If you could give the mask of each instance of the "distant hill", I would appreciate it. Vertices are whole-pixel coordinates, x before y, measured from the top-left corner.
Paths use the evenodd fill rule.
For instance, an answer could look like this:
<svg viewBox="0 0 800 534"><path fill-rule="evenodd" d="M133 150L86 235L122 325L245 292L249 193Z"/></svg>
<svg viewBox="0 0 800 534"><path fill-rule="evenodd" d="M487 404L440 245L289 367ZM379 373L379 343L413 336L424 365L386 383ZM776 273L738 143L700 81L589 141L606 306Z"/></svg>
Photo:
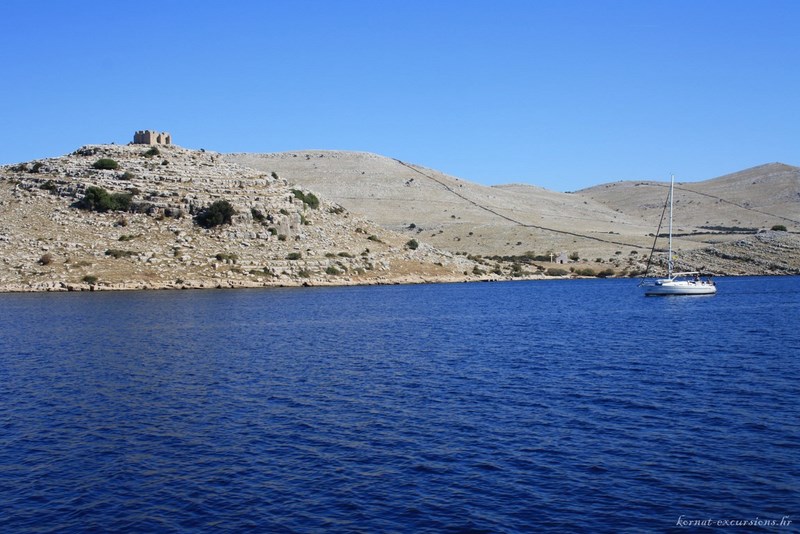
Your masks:
<svg viewBox="0 0 800 534"><path fill-rule="evenodd" d="M291 183L302 185L389 229L418 237L439 248L468 255L495 256L570 254L590 262L595 270L608 265L617 270L637 271L650 250L661 217L668 190L668 182L622 182L605 184L573 193L560 193L529 185L482 186L423 167L374 154L318 150L268 154L227 154L228 160L266 172L274 172ZM797 272L800 261L793 253L767 246L757 234L783 224L791 233L800 230L800 169L782 164L770 164L704 182L678 183L676 195L676 248L678 254L716 269L720 273L742 274ZM753 241L754 255L764 255L763 262L741 262L737 251L720 251L736 247L743 240ZM790 250L797 235L784 232L769 239L787 242Z"/></svg>
<svg viewBox="0 0 800 534"><path fill-rule="evenodd" d="M778 163L773 163L700 182L686 183L676 182L675 201L676 223L693 228L734 227L765 229L777 224L800 228L800 168ZM601 185L579 191L578 195L600 203L616 211L627 213L637 213L649 219L661 211L667 196L669 182L635 182L629 181Z"/></svg>

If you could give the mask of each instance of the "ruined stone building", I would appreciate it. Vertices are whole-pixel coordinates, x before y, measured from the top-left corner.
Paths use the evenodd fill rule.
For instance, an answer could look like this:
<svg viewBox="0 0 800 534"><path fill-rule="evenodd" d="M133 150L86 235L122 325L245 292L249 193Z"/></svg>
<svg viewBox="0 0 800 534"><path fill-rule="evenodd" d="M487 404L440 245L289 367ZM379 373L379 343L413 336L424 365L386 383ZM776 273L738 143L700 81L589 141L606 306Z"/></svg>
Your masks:
<svg viewBox="0 0 800 534"><path fill-rule="evenodd" d="M159 145L171 145L171 135L167 132L158 132L150 130L144 130L140 131L135 131L133 143L136 144Z"/></svg>

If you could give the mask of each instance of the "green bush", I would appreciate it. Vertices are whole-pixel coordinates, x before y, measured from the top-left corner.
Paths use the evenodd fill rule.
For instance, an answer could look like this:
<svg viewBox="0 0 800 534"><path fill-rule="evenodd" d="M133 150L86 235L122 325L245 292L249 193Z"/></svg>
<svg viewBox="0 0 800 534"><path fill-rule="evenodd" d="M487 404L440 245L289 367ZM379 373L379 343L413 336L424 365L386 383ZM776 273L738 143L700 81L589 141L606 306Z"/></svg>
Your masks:
<svg viewBox="0 0 800 534"><path fill-rule="evenodd" d="M82 278L82 281L90 285L94 285L98 282L98 277L93 275L87 275Z"/></svg>
<svg viewBox="0 0 800 534"><path fill-rule="evenodd" d="M406 247L412 250L416 250L418 248L419 244L415 239L411 239L406 243Z"/></svg>
<svg viewBox="0 0 800 534"><path fill-rule="evenodd" d="M320 203L319 199L312 193L304 193L301 191L293 188L292 192L295 197L300 200L306 205L313 209L317 209Z"/></svg>
<svg viewBox="0 0 800 534"><path fill-rule="evenodd" d="M563 276L569 273L566 270L558 268L548 268L545 273L548 276Z"/></svg>
<svg viewBox="0 0 800 534"><path fill-rule="evenodd" d="M781 231L785 232L787 231L787 227L784 225L775 225L770 229L773 231Z"/></svg>
<svg viewBox="0 0 800 534"><path fill-rule="evenodd" d="M119 164L115 160L108 158L100 158L93 164L93 168L101 170L115 170L119 168Z"/></svg>
<svg viewBox="0 0 800 534"><path fill-rule="evenodd" d="M148 150L144 153L144 156L149 157L153 157L161 154L157 147L153 146Z"/></svg>
<svg viewBox="0 0 800 534"><path fill-rule="evenodd" d="M232 220L232 216L236 213L232 205L226 200L218 200L213 203L199 212L195 218L195 222L203 228L212 228L224 224L231 224Z"/></svg>
<svg viewBox="0 0 800 534"><path fill-rule="evenodd" d="M111 256L116 259L133 256L135 253L131 251L124 250L118 249L109 249L105 251L105 255Z"/></svg>
<svg viewBox="0 0 800 534"><path fill-rule="evenodd" d="M58 188L55 183L51 180L47 180L47 181L40 185L39 189L48 191L52 193L56 193L58 189Z"/></svg>
<svg viewBox="0 0 800 534"><path fill-rule="evenodd" d="M341 274L341 270L340 272L336 267L330 266L326 268L326 274L335 276Z"/></svg>
<svg viewBox="0 0 800 534"><path fill-rule="evenodd" d="M251 214L253 219L258 222L263 222L266 218L262 211L258 209L254 208L251 208Z"/></svg>
<svg viewBox="0 0 800 534"><path fill-rule="evenodd" d="M297 260L301 259L302 256L300 252L290 252L286 257L287 260Z"/></svg>
<svg viewBox="0 0 800 534"><path fill-rule="evenodd" d="M103 188L95 186L89 186L86 190L84 197L76 203L76 206L81 209L100 212L115 211L128 211L131 205L132 197L131 193L117 193L111 194Z"/></svg>

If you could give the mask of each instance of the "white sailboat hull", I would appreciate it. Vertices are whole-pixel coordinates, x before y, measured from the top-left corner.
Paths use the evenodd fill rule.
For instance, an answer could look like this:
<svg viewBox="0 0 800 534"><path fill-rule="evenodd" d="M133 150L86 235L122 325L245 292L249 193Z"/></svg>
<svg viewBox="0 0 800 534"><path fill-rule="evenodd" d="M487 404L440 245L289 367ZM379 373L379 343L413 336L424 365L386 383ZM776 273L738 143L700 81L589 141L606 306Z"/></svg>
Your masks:
<svg viewBox="0 0 800 534"><path fill-rule="evenodd" d="M647 287L645 291L645 296L693 295L712 295L716 293L716 286L712 283L704 281L672 280L666 279L657 281L652 285Z"/></svg>

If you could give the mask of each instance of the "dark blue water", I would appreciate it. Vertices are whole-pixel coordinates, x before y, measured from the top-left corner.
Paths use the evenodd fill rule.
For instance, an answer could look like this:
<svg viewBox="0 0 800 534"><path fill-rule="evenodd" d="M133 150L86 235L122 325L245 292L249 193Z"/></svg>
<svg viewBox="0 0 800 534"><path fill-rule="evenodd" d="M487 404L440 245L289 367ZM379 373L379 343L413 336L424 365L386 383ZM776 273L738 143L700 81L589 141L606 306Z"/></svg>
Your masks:
<svg viewBox="0 0 800 534"><path fill-rule="evenodd" d="M790 526L762 530L794 531L800 522L800 277L719 279L717 296L646 298L631 280L557 281L378 287L115 293L0 295L0 531L210 532L252 530L270 532L634 532L675 530L685 520L794 521Z"/></svg>

